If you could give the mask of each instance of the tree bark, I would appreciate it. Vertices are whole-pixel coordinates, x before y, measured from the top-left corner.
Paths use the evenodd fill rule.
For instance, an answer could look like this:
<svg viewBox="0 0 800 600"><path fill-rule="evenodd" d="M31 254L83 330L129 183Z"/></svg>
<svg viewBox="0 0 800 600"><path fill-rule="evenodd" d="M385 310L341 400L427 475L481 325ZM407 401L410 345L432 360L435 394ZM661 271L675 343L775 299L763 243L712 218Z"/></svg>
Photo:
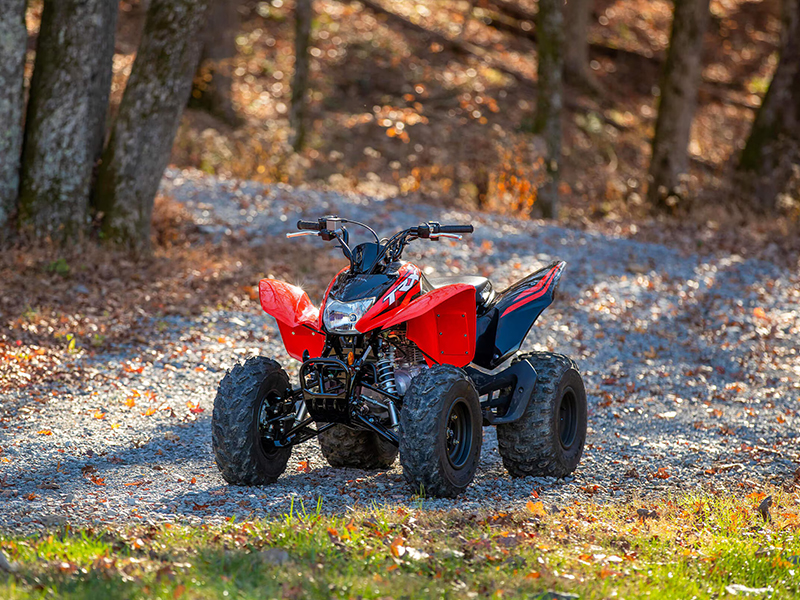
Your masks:
<svg viewBox="0 0 800 600"><path fill-rule="evenodd" d="M798 0L784 0L782 41L779 62L767 92L755 118L752 128L738 165L743 182L755 199L754 208L767 212L774 208L777 195L782 192L792 174L792 164L800 160L800 59L800 9Z"/></svg>
<svg viewBox="0 0 800 600"><path fill-rule="evenodd" d="M236 42L236 34L238 27L237 3L232 0L211 0L202 37L203 41L199 67L194 79L194 85L190 106L203 109L219 117L232 126L239 125L240 120L233 106L232 97L232 81L233 61L237 53Z"/></svg>
<svg viewBox="0 0 800 600"><path fill-rule="evenodd" d="M111 77L118 2L114 0L45 0L25 125L19 205L20 230L35 236L49 236L56 240L64 241L81 236L88 223L88 210L94 164L102 149Z"/></svg>
<svg viewBox="0 0 800 600"><path fill-rule="evenodd" d="M25 18L26 0L0 0L0 124L0 170L0 242L10 236L11 219L15 213L19 188L19 173L23 140L24 72L27 37Z"/></svg>
<svg viewBox="0 0 800 600"><path fill-rule="evenodd" d="M537 198L531 213L547 218L557 218L558 213L559 175L561 156L561 118L563 103L563 85L562 81L564 36L562 7L558 0L539 0L539 10L536 22L538 34L538 81L537 104L533 132L542 136L546 147L545 165L546 169L546 181L537 191Z"/></svg>
<svg viewBox="0 0 800 600"><path fill-rule="evenodd" d="M110 139L102 158L95 189L97 209L102 213L102 233L106 238L128 245L135 253L149 249L151 219L154 200L163 173L169 161L172 145L183 109L187 102L199 60L202 28L209 0L152 0L139 49L120 106Z"/></svg>
<svg viewBox="0 0 800 600"><path fill-rule="evenodd" d="M308 51L313 11L311 0L296 0L295 13L295 63L291 94L290 125L292 129L292 146L295 151L301 150L304 144L306 135L306 94L308 86L309 66L309 58Z"/></svg>
<svg viewBox="0 0 800 600"><path fill-rule="evenodd" d="M657 210L674 210L685 200L688 191L685 180L688 172L688 149L693 118L696 106L697 92L702 70L702 51L703 39L709 16L709 0L675 0L673 21L669 48L661 83L661 93L650 164L648 198L652 207Z"/></svg>
<svg viewBox="0 0 800 600"><path fill-rule="evenodd" d="M589 68L589 51L588 32L590 15L592 7L592 0L567 0L564 6L565 18L564 71L565 78L569 83L587 88L596 92L599 88L599 84Z"/></svg>

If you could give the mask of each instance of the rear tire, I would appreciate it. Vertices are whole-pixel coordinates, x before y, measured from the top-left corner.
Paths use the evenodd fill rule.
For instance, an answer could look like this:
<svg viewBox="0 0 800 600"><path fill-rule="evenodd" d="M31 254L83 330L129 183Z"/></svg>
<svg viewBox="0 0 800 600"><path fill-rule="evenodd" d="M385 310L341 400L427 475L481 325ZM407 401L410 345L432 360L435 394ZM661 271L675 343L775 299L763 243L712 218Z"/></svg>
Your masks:
<svg viewBox="0 0 800 600"><path fill-rule="evenodd" d="M400 418L400 456L405 478L415 491L427 496L454 497L464 492L472 481L478 466L482 442L482 415L478 395L472 382L461 369L448 365L438 365L425 370L414 378L404 397Z"/></svg>
<svg viewBox="0 0 800 600"><path fill-rule="evenodd" d="M537 352L519 356L519 360L528 359L536 371L537 380L526 411L520 419L512 423L496 425L499 450L505 467L512 477L537 476L565 477L574 471L579 463L585 443L587 419L587 403L584 385L576 364L565 355Z"/></svg>
<svg viewBox="0 0 800 600"><path fill-rule="evenodd" d="M262 438L259 423L262 409L281 400L286 391L291 389L288 376L276 361L263 357L249 358L244 364L237 364L227 373L221 382L215 399L212 420L212 443L216 463L226 481L234 485L262 485L272 483L284 472L291 453L291 447L284 448L272 446Z"/></svg>
<svg viewBox="0 0 800 600"><path fill-rule="evenodd" d="M337 424L317 435L324 456L332 467L369 469L387 469L391 467L398 455L398 448L389 442L379 437L375 432L353 429L341 424Z"/></svg>

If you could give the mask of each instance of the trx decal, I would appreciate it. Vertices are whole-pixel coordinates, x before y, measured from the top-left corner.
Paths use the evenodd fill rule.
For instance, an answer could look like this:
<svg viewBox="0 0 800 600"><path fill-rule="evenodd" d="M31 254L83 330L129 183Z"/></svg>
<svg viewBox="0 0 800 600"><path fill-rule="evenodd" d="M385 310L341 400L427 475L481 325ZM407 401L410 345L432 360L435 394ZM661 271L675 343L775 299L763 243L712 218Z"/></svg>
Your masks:
<svg viewBox="0 0 800 600"><path fill-rule="evenodd" d="M383 298L382 302L388 302L389 306L393 305L397 301L396 294L398 292L404 293L412 289L419 280L420 276L418 271L414 270L406 276L400 283L386 294Z"/></svg>

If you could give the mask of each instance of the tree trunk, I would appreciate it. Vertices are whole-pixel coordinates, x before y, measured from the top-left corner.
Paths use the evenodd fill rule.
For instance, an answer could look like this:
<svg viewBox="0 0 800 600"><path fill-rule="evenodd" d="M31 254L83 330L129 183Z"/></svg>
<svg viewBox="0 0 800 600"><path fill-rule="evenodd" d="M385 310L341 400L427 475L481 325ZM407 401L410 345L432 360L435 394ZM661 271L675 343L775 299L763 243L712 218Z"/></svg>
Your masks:
<svg viewBox="0 0 800 600"><path fill-rule="evenodd" d="M546 182L537 190L537 198L532 209L533 214L548 218L557 218L558 206L559 173L561 157L561 133L563 53L563 16L561 4L558 0L539 0L539 10L536 22L538 34L538 82L537 105L533 130L543 136L546 148L545 164L546 168Z"/></svg>
<svg viewBox="0 0 800 600"><path fill-rule="evenodd" d="M152 0L139 48L109 141L102 158L95 189L97 209L102 212L102 233L107 238L127 245L134 251L148 250L149 246L152 209L161 178L170 158L172 143L178 127L183 108L187 102L199 60L201 41L200 34L209 0Z"/></svg>
<svg viewBox="0 0 800 600"><path fill-rule="evenodd" d="M295 62L291 93L290 126L293 132L292 137L292 146L295 151L301 150L304 144L306 135L306 93L308 86L309 64L308 50L313 12L311 0L296 0L295 13Z"/></svg>
<svg viewBox="0 0 800 600"><path fill-rule="evenodd" d="M797 162L800 157L800 61L800 9L798 0L784 0L784 19L780 59L769 88L759 109L738 165L744 183L756 200L755 208L765 212L774 209L776 196L783 190L792 174L792 164Z"/></svg>
<svg viewBox="0 0 800 600"><path fill-rule="evenodd" d="M686 197L688 191L685 179L688 174L688 148L702 67L701 63L703 40L709 15L709 0L675 0L673 21L669 48L661 83L661 93L657 121L653 141L649 177L648 199L652 207L659 210L675 210Z"/></svg>
<svg viewBox="0 0 800 600"><path fill-rule="evenodd" d="M0 243L9 236L10 220L15 212L19 187L19 173L23 138L24 82L24 72L27 37L25 18L26 0L0 0L0 124L0 174Z"/></svg>
<svg viewBox="0 0 800 600"><path fill-rule="evenodd" d="M589 53L588 32L590 15L593 4L592 0L567 0L564 5L565 21L564 70L565 79L571 84L582 86L594 91L599 90L599 84L589 68Z"/></svg>
<svg viewBox="0 0 800 600"><path fill-rule="evenodd" d="M219 117L231 125L238 125L240 120L232 104L232 81L233 61L237 53L236 42L236 34L238 27L237 3L232 0L211 0L202 37L203 41L199 67L195 77L190 106L203 109Z"/></svg>
<svg viewBox="0 0 800 600"><path fill-rule="evenodd" d="M111 77L114 39L118 4L116 0L45 0L38 41L25 127L19 206L20 230L38 236L48 236L60 241L79 237L87 226L93 166L102 148Z"/></svg>

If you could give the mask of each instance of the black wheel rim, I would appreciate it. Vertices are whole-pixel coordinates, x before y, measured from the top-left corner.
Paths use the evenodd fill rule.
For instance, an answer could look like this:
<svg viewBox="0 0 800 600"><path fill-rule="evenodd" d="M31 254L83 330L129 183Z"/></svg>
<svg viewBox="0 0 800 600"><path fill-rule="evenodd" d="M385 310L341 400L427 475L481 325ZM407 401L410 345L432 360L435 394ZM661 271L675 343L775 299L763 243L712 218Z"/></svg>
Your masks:
<svg viewBox="0 0 800 600"><path fill-rule="evenodd" d="M570 388L566 388L561 398L559 413L559 437L562 448L566 450L570 449L573 445L577 436L578 420L577 400L574 391Z"/></svg>
<svg viewBox="0 0 800 600"><path fill-rule="evenodd" d="M280 448L274 444L275 438L280 436L280 420L274 419L276 415L275 410L280 404L282 400L277 391L268 389L260 394L259 400L257 403L257 410L258 428L261 451L267 457L276 453Z"/></svg>
<svg viewBox="0 0 800 600"><path fill-rule="evenodd" d="M463 398L458 398L451 406L447 417L445 434L446 438L446 448L450 465L456 469L462 468L468 461L473 441L471 412L469 406Z"/></svg>

